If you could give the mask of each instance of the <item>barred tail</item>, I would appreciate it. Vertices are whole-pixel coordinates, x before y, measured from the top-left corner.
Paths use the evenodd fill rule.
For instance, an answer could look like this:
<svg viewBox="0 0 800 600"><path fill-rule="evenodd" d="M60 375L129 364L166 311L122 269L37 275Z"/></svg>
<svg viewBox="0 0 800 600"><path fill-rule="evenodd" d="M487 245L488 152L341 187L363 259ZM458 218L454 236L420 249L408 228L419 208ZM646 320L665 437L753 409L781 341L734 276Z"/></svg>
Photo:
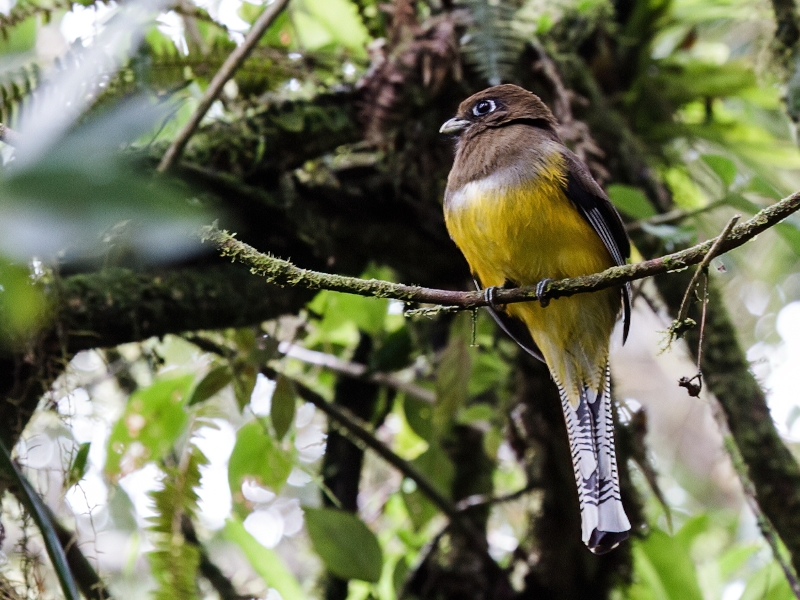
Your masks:
<svg viewBox="0 0 800 600"><path fill-rule="evenodd" d="M615 451L612 414L610 400L610 369L606 366L602 389L595 391L584 385L580 388L578 407L573 406L564 388L558 384L569 437L570 447L580 505L582 524L582 540L594 554L602 554L611 550L628 537L630 523L622 507Z"/></svg>

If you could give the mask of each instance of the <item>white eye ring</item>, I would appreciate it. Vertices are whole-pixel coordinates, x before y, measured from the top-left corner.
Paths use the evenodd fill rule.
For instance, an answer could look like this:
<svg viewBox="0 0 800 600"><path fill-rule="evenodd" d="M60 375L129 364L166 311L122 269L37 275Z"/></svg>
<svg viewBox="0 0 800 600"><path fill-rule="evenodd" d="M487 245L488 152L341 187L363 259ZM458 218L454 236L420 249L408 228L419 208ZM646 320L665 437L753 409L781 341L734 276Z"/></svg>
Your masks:
<svg viewBox="0 0 800 600"><path fill-rule="evenodd" d="M472 111L475 116L479 117L487 115L496 110L496 103L492 100L487 99L479 101L473 108Z"/></svg>

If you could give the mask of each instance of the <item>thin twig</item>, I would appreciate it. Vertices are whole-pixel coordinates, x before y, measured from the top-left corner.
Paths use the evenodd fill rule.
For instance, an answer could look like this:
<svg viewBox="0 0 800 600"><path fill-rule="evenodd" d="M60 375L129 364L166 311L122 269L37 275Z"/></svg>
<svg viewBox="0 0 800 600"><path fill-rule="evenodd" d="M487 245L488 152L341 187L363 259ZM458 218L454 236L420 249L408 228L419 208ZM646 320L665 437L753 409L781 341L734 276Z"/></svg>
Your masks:
<svg viewBox="0 0 800 600"><path fill-rule="evenodd" d="M516 500L529 493L540 486L534 482L530 482L525 487L513 492L503 495L498 496L490 494L475 494L464 498L456 504L456 509L460 511L464 511L471 508L501 504Z"/></svg>
<svg viewBox="0 0 800 600"><path fill-rule="evenodd" d="M435 403L436 397L434 391L402 380L393 373L373 372L364 364L345 360L333 355L308 349L298 345L287 342L281 342L278 347L278 351L288 357L298 360L307 364L320 366L340 374L357 379L362 379L385 386L389 387L430 404Z"/></svg>
<svg viewBox="0 0 800 600"><path fill-rule="evenodd" d="M169 170L182 153L186 145L203 118L229 79L233 76L255 47L263 35L287 4L289 0L276 0L266 8L253 25L241 45L236 48L228 57L210 82L201 99L197 108L187 123L174 139L165 153L157 169L160 174Z"/></svg>
<svg viewBox="0 0 800 600"><path fill-rule="evenodd" d="M199 571L202 576L206 578L218 594L221 600L248 600L254 597L251 595L243 595L239 594L230 579L226 577L219 567L211 561L209 556L204 546L198 538L196 530L193 523L189 517L184 514L181 518L181 531L187 543L191 544L198 549L200 556Z"/></svg>
<svg viewBox="0 0 800 600"><path fill-rule="evenodd" d="M434 289L376 280L370 280L318 272L300 268L285 260L261 253L251 246L238 240L231 234L212 225L204 228L200 234L201 240L212 242L224 256L248 266L254 274L264 277L268 282L280 285L300 286L310 289L323 289L360 295L395 299L408 302L450 305L468 309L487 305L483 292L464 292ZM720 236L679 252L638 263L614 267L599 273L552 281L545 286L545 297L553 299L619 286L623 283L683 269L702 262L714 245L720 242L714 253L718 255L739 247L800 209L800 191L760 211L745 223L732 228L726 237ZM498 289L494 296L495 303L500 304L537 300L536 286L530 285L514 289Z"/></svg>
<svg viewBox="0 0 800 600"><path fill-rule="evenodd" d="M732 230L741 215L736 215L731 218L706 255L696 270L685 291L677 317L668 329L669 344L675 339L682 337L685 332L696 325L695 321L687 318L690 303L689 298L695 290L700 278L703 277L702 308L700 329L698 338L697 367L696 374L690 378L684 376L679 379L678 385L685 388L690 396L698 397L702 391L703 381L701 365L708 299L708 268L711 262L719 253L721 246Z"/></svg>
<svg viewBox="0 0 800 600"><path fill-rule="evenodd" d="M712 401L712 413L715 420L723 437L723 445L730 457L735 471L742 485L746 502L756 518L760 531L772 550L774 558L780 566L795 597L800 600L800 582L794 569L781 550L781 543L780 538L769 519L762 511L757 499L755 486L749 476L748 467L728 426L727 419L719 402L715 397Z"/></svg>
<svg viewBox="0 0 800 600"><path fill-rule="evenodd" d="M701 275L706 272L710 263L720 252L723 243L727 239L736 223L740 219L741 215L734 215L728 222L722 232L714 241L708 252L704 257L694 274L685 292L676 321L681 322L685 320L687 316L689 308L689 299L697 284Z"/></svg>
<svg viewBox="0 0 800 600"><path fill-rule="evenodd" d="M698 338L697 363L698 374L700 374L703 354L703 345L705 334L706 318L709 298L708 293L709 279L707 271L704 276L704 282L702 296L702 304L700 328Z"/></svg>
<svg viewBox="0 0 800 600"><path fill-rule="evenodd" d="M646 219L641 219L627 224L626 229L628 233L635 232L648 226L653 226L671 224L679 222L689 218L697 216L706 212L709 212L727 204L727 202L723 199L708 204L700 208L691 211L687 211L682 209L675 209L665 213L658 214Z"/></svg>
<svg viewBox="0 0 800 600"><path fill-rule="evenodd" d="M688 394L693 397L699 397L702 390L703 382L701 364L708 296L708 267L715 256L719 254L721 246L730 234L740 215L735 215L728 222L722 232L716 239L706 255L694 273L684 293L678 313L677 318L673 321L668 330L668 344L684 335L686 331L694 327L697 323L692 319L687 318L690 304L689 299L695 291L700 278L703 277L704 284L702 298L702 309L700 329L698 341L697 364L696 374L691 377L684 376L679 379L678 385L686 389Z"/></svg>
<svg viewBox="0 0 800 600"><path fill-rule="evenodd" d="M467 537L474 548L487 556L487 543L485 537L466 516L461 513L451 501L430 482L424 474L411 464L396 454L374 436L360 419L347 410L327 401L321 396L300 382L293 380L298 395L304 400L312 404L337 423L353 437L377 454L406 477L415 482L419 490L448 517L451 523L463 534ZM273 369L265 368L262 373L273 380L277 374Z"/></svg>

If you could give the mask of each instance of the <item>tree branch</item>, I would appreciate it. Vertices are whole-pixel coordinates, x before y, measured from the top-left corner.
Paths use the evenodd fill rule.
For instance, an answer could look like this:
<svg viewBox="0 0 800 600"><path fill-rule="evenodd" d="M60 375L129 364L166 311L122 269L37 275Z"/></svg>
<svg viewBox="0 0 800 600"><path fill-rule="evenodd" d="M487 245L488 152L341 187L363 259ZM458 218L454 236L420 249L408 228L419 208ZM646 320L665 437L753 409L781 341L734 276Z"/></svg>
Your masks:
<svg viewBox="0 0 800 600"><path fill-rule="evenodd" d="M238 240L231 234L213 225L202 229L201 240L212 242L224 256L249 267L252 273L264 277L268 282L283 286L296 286L317 290L328 290L412 302L449 305L469 309L487 305L483 292L464 292L426 288L372 279L368 280L302 269L285 260L262 253L245 243ZM732 228L715 249L718 237L678 252L638 263L609 268L600 273L552 281L545 286L544 295L549 300L618 286L626 282L680 270L702 262L712 249L719 254L735 249L800 209L800 191L760 211L745 223ZM496 291L494 301L498 304L537 300L535 286L526 286L514 289Z"/></svg>
<svg viewBox="0 0 800 600"><path fill-rule="evenodd" d="M342 375L357 379L364 380L391 388L427 403L434 404L436 400L434 391L400 379L396 374L371 371L367 365L358 362L348 361L333 355L308 349L301 346L287 342L281 342L278 348L279 352L290 358L312 365L320 366Z"/></svg>
<svg viewBox="0 0 800 600"><path fill-rule="evenodd" d="M231 269L229 265L222 269L211 267L164 272L144 273L112 267L96 273L74 275L56 282L53 291L57 301L55 321L62 334L61 342L67 355L88 348L107 347L155 336L194 330L244 326L295 311L312 297L310 293L265 293L263 284L240 268Z"/></svg>
<svg viewBox="0 0 800 600"><path fill-rule="evenodd" d="M772 0L772 5L775 15L776 25L775 38L779 45L785 50L791 53L800 39L800 28L798 28L798 19L797 8L794 0Z"/></svg>
<svg viewBox="0 0 800 600"><path fill-rule="evenodd" d="M275 0L273 4L267 7L255 22L242 43L228 57L213 78L201 99L197 108L187 123L174 139L168 148L157 168L159 174L168 171L181 154L192 135L228 80L234 75L269 27L287 4L289 0Z"/></svg>
<svg viewBox="0 0 800 600"><path fill-rule="evenodd" d="M762 510L758 502L756 489L749 475L748 467L730 430L723 408L717 399L712 399L712 414L722 435L724 446L730 457L734 469L737 474L743 489L746 503L753 513L763 536L771 548L773 556L780 566L795 597L800 600L800 583L789 559L785 557L779 536L769 519Z"/></svg>
<svg viewBox="0 0 800 600"><path fill-rule="evenodd" d="M221 600L250 600L252 596L239 594L231 581L221 570L217 565L212 562L205 548L198 538L196 530L191 520L184 514L181 519L181 530L186 542L195 546L199 550L200 556L199 573L206 578L219 595Z"/></svg>
<svg viewBox="0 0 800 600"><path fill-rule="evenodd" d="M341 426L351 435L361 443L372 450L406 477L415 482L419 490L448 517L451 522L461 533L465 534L475 548L485 554L488 560L495 562L488 556L486 538L474 527L471 521L414 466L400 457L382 443L368 430L360 419L347 410L327 401L321 396L300 382L293 380L298 394L303 400L312 404ZM267 377L275 379L277 372L270 368L266 368L261 370Z"/></svg>

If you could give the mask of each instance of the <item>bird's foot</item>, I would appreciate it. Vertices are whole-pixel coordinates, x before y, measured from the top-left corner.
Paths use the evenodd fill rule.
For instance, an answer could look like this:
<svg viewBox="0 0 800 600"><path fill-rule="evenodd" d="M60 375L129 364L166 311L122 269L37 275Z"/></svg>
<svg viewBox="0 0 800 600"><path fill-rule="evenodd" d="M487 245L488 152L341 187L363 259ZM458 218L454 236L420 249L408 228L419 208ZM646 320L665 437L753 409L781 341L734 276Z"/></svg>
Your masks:
<svg viewBox="0 0 800 600"><path fill-rule="evenodd" d="M538 282L535 289L536 295L541 307L546 307L549 305L550 299L547 294L547 286L554 280L549 278L545 278Z"/></svg>
<svg viewBox="0 0 800 600"><path fill-rule="evenodd" d="M496 304L495 299L496 291L501 288L497 286L491 286L484 289L484 298L489 307L496 311L500 311L504 310L504 306Z"/></svg>

